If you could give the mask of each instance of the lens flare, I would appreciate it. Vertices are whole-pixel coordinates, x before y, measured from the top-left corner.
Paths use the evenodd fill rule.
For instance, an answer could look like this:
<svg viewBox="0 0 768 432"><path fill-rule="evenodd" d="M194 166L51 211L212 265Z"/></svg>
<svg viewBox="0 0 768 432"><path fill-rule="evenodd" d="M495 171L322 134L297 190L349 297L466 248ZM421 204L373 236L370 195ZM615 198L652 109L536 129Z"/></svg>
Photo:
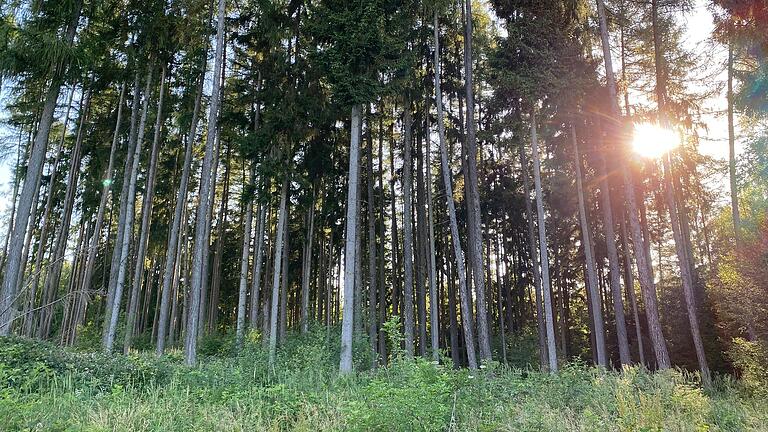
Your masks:
<svg viewBox="0 0 768 432"><path fill-rule="evenodd" d="M676 132L672 130L664 128L654 123L640 123L634 125L633 150L638 154L647 158L657 158L665 154L680 145L680 141Z"/></svg>

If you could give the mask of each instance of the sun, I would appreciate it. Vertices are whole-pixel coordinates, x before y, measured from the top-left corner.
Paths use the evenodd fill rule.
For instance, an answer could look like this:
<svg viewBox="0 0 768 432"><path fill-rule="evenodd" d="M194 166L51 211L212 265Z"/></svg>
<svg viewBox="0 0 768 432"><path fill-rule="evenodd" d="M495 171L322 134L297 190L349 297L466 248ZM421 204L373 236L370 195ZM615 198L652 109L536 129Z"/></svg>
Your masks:
<svg viewBox="0 0 768 432"><path fill-rule="evenodd" d="M633 150L638 154L647 158L657 158L670 151L680 145L680 140L675 131L664 128L654 123L639 123L634 126Z"/></svg>

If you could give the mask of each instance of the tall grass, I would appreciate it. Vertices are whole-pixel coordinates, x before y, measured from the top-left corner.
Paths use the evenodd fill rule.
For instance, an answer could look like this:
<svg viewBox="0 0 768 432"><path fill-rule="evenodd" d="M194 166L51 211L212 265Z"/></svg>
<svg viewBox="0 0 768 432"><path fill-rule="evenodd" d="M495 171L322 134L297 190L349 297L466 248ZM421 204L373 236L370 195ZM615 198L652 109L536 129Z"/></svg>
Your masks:
<svg viewBox="0 0 768 432"><path fill-rule="evenodd" d="M640 368L628 368L621 373L601 371L582 364L567 364L557 376L522 368L508 368L492 362L479 371L456 370L421 359L410 360L396 359L389 367L371 371L363 368L370 363L365 342L361 340L356 349L358 373L338 378L338 336L319 330L308 335L290 337L279 354L275 369L270 369L259 340L252 340L241 354L233 356L228 342L212 344L197 368L182 367L179 352L159 360L150 355L106 356L68 352L47 344L16 339L0 340L0 430L59 431L63 430L106 431L335 431L339 430L382 431L724 431L768 430L768 412L763 394L745 390L741 383L726 377L719 378L714 388L705 392L699 387L697 376L677 370L650 373Z"/></svg>

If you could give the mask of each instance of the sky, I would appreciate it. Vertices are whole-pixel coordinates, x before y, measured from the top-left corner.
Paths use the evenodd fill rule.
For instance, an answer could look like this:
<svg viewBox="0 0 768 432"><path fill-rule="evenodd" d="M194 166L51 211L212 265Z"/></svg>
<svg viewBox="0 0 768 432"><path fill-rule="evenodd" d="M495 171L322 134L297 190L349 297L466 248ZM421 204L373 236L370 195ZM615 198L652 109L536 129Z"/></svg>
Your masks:
<svg viewBox="0 0 768 432"><path fill-rule="evenodd" d="M727 159L728 155L727 136L727 126L725 114L726 104L725 93L717 97L709 99L703 107L705 114L702 119L707 128L702 134L702 138L699 149L702 154L723 160ZM689 14L679 17L686 27L684 42L686 48L695 52L701 52L712 49L710 39L714 26L711 14L707 8L708 0L695 0L694 8ZM10 210L12 199L12 183L11 168L15 161L15 152L11 152L12 154L0 161L0 215L5 216ZM723 47L716 47L704 67L709 68L721 68L726 59L727 53ZM7 96L6 89L0 89L0 125L8 114L3 109ZM723 187L727 184L727 173L723 173L722 179L711 179L715 185ZM10 132L2 126L0 126L0 137L9 138ZM724 71L714 79L719 82L724 82L726 78ZM737 140L737 154L741 151Z"/></svg>

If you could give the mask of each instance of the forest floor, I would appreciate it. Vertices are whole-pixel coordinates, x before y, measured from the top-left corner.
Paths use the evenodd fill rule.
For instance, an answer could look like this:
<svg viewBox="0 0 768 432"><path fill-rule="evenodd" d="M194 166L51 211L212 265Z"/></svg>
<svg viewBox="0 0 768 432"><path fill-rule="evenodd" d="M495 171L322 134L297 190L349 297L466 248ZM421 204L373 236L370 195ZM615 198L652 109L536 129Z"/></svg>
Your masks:
<svg viewBox="0 0 768 432"><path fill-rule="evenodd" d="M456 370L425 360L396 360L387 368L363 371L371 361L364 340L356 346L357 373L344 377L337 376L338 338L319 329L305 336L290 336L279 353L274 368L270 368L260 342L249 341L240 355L233 357L229 338L202 340L200 364L194 368L183 367L181 353L176 350L159 360L150 353L109 356L92 351L63 350L51 344L15 338L0 338L0 430L17 431L276 431L287 430L310 431L355 430L364 431L691 431L768 431L768 400L729 377L718 377L712 389L704 391L697 384L695 376L676 369L652 374L638 367L609 373L577 363L567 365L555 375L490 363L478 371Z"/></svg>

